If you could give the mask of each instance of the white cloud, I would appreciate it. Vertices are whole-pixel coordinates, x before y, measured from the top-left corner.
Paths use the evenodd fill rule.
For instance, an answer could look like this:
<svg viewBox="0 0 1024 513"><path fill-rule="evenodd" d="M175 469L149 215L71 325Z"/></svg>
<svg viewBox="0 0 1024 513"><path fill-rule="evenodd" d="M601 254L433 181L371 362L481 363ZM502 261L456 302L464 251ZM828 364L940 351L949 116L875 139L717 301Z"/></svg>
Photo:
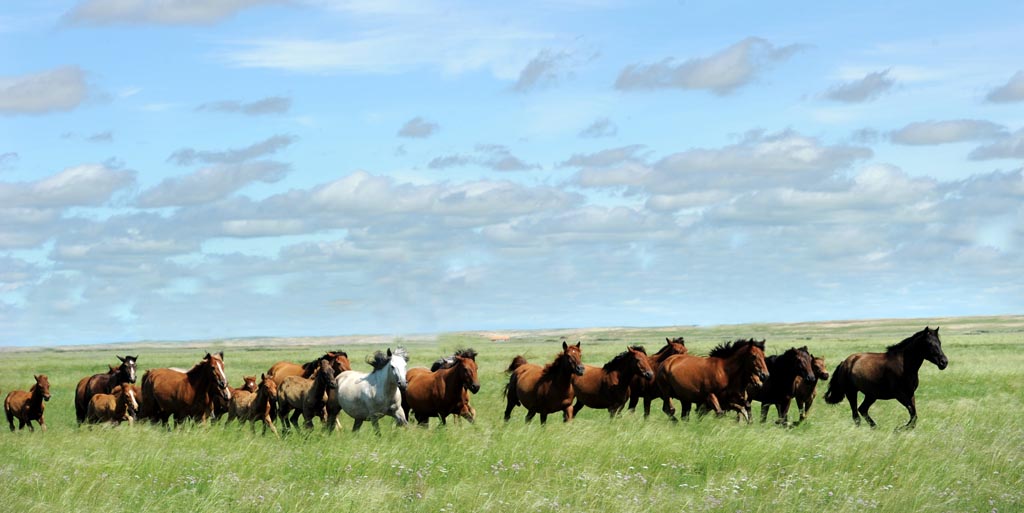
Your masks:
<svg viewBox="0 0 1024 513"><path fill-rule="evenodd" d="M1024 101L1024 69L1017 72L1010 78L1008 82L990 91L986 96L986 101L997 103L1004 103Z"/></svg>
<svg viewBox="0 0 1024 513"><path fill-rule="evenodd" d="M198 151L192 148L182 148L172 153L167 160L181 166L188 166L196 163L219 164L236 164L275 153L286 148L295 142L296 138L289 135L276 135L242 148L222 151L208 151L204 150Z"/></svg>
<svg viewBox="0 0 1024 513"><path fill-rule="evenodd" d="M693 58L678 64L672 57L653 64L632 64L623 69L616 80L615 87L620 90L678 89L707 89L719 95L726 95L751 82L774 64L785 60L801 49L800 45L775 46L764 39L749 37L708 57Z"/></svg>
<svg viewBox="0 0 1024 513"><path fill-rule="evenodd" d="M134 184L136 172L109 168L100 164L86 164L69 168L46 178L32 182L8 183L0 182L0 203L8 207L46 207L97 206L106 203L115 192Z"/></svg>
<svg viewBox="0 0 1024 513"><path fill-rule="evenodd" d="M824 97L831 100L847 103L860 103L873 100L894 86L895 80L889 76L891 70L887 69L882 71L871 72L861 78L833 86L824 93Z"/></svg>
<svg viewBox="0 0 1024 513"><path fill-rule="evenodd" d="M291 98L280 96L272 96L251 102L245 102L234 100L225 100L201 104L195 109L198 111L221 112L230 113L238 113L251 116L274 114L285 114L291 109Z"/></svg>
<svg viewBox="0 0 1024 513"><path fill-rule="evenodd" d="M558 80L570 73L570 69L575 65L573 54L564 50L556 52L549 49L544 49L531 59L521 71L518 78L512 88L516 92L525 92L550 86L556 84Z"/></svg>
<svg viewBox="0 0 1024 513"><path fill-rule="evenodd" d="M57 111L69 111L79 106L88 95L88 89L85 78L85 74L80 68L73 66L66 66L28 75L0 77L0 114L12 115L17 114L42 114Z"/></svg>
<svg viewBox="0 0 1024 513"><path fill-rule="evenodd" d="M231 164L222 164L204 168L185 176L166 179L159 184L140 193L136 201L136 205L143 208L153 208L199 204L212 202L223 198L254 182L274 183L284 178L289 170L289 166L280 162L268 161L256 161Z"/></svg>
<svg viewBox="0 0 1024 513"><path fill-rule="evenodd" d="M409 120L401 127L397 133L398 137L413 138L427 138L435 134L440 129L439 125L435 122L427 120L418 116Z"/></svg>
<svg viewBox="0 0 1024 513"><path fill-rule="evenodd" d="M902 128L891 133L890 138L895 144L914 145L933 145L993 138L1006 134L1006 127L984 120L959 119L957 120L918 122L908 124Z"/></svg>
<svg viewBox="0 0 1024 513"><path fill-rule="evenodd" d="M101 0L84 0L64 16L69 23L101 25L116 24L156 24L177 25L212 24L232 16L243 10L262 5L286 5L293 2L287 0Z"/></svg>
<svg viewBox="0 0 1024 513"><path fill-rule="evenodd" d="M616 135L618 131L616 124L606 117L603 117L598 119L579 132L579 137L590 138L595 138L612 137Z"/></svg>
<svg viewBox="0 0 1024 513"><path fill-rule="evenodd" d="M991 143L980 146L972 151L969 155L969 159L974 160L1007 159L1024 159L1024 129L1022 129L997 139Z"/></svg>

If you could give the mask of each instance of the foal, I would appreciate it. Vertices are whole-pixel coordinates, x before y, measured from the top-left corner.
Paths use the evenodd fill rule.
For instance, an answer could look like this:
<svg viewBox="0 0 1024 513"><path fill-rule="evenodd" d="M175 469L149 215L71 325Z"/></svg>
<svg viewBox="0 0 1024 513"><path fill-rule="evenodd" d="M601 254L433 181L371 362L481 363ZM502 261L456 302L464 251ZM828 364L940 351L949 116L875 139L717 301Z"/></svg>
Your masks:
<svg viewBox="0 0 1024 513"><path fill-rule="evenodd" d="M32 421L37 421L45 433L46 427L44 419L45 401L49 401L50 397L48 377L44 374L34 376L35 383L28 391L16 390L10 392L5 399L4 408L12 433L15 429L14 424L14 417L19 420L19 429L23 429L26 425L33 431Z"/></svg>
<svg viewBox="0 0 1024 513"><path fill-rule="evenodd" d="M114 388L111 394L95 394L91 397L87 410L86 422L91 423L107 422L116 425L123 421L127 421L132 424L138 408L138 403L136 399L133 386L129 382Z"/></svg>

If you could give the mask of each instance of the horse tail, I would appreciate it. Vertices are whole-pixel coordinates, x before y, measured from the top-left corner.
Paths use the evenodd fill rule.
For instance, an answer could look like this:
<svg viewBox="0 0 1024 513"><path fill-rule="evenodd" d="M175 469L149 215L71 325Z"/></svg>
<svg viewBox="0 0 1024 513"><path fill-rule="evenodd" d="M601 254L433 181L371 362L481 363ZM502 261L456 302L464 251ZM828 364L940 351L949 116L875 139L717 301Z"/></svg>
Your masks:
<svg viewBox="0 0 1024 513"><path fill-rule="evenodd" d="M850 365L849 360L845 360L837 366L833 373L829 382L828 389L824 396L826 403L831 404L839 404L845 397L845 390L851 378Z"/></svg>
<svg viewBox="0 0 1024 513"><path fill-rule="evenodd" d="M523 365L528 363L525 357L520 355L516 355L513 359L509 366L506 370L506 373L511 373L515 371L519 367Z"/></svg>

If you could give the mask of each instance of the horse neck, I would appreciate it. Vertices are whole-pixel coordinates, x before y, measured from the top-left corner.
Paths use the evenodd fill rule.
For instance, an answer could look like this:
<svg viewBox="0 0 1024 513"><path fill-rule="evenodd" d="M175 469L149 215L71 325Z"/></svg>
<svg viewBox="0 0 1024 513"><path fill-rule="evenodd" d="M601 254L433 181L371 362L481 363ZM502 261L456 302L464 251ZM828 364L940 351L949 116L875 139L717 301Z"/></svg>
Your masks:
<svg viewBox="0 0 1024 513"><path fill-rule="evenodd" d="M917 374L924 361L924 356L918 351L912 350L915 348L909 347L902 350L892 352L902 360L902 367L905 375L910 373Z"/></svg>
<svg viewBox="0 0 1024 513"><path fill-rule="evenodd" d="M383 390L386 398L391 398L398 388L398 381L393 376L391 363L390 362L379 369L376 369L367 376L367 380L376 387Z"/></svg>
<svg viewBox="0 0 1024 513"><path fill-rule="evenodd" d="M28 392L30 392L29 407L32 411L36 412L42 410L43 400L43 392L41 388L37 385L33 385Z"/></svg>
<svg viewBox="0 0 1024 513"><path fill-rule="evenodd" d="M740 377L739 374L744 371L744 357L749 350L739 349L727 357L709 357L710 361L718 360L723 368L730 381L733 381L734 377Z"/></svg>
<svg viewBox="0 0 1024 513"><path fill-rule="evenodd" d="M197 365L185 373L188 379L188 380L199 394L204 391L208 393L212 392L214 381L212 374L212 366L208 365Z"/></svg>

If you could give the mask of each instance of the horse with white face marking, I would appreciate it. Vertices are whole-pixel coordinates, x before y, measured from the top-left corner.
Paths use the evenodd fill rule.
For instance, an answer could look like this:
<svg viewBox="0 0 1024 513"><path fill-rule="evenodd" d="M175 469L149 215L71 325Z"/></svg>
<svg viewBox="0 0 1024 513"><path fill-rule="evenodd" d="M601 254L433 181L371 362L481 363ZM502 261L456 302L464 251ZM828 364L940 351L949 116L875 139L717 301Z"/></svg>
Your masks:
<svg viewBox="0 0 1024 513"><path fill-rule="evenodd" d="M379 419L384 416L394 416L397 425L403 426L408 422L401 407L401 390L407 387L406 374L408 354L404 348L399 347L393 353L389 348L385 354L377 350L367 361L374 369L371 373L355 371L344 371L336 377L337 387L329 401L330 418L327 425L334 426L339 425L337 418L339 410L343 410L354 419L353 431L357 431L365 420L370 420L374 427L375 431L379 433Z"/></svg>

